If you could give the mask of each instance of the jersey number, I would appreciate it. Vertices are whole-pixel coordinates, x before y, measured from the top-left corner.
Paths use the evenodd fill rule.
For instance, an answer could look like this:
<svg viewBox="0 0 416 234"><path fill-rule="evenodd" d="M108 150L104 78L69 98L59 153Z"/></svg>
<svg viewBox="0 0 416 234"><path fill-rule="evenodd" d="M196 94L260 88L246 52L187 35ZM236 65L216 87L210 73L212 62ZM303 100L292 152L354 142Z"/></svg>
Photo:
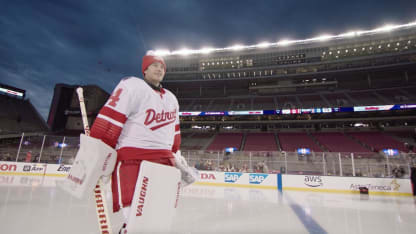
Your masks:
<svg viewBox="0 0 416 234"><path fill-rule="evenodd" d="M109 105L113 107L116 107L117 103L120 99L121 92L124 90L120 88L118 89L117 89L109 99L110 100Z"/></svg>

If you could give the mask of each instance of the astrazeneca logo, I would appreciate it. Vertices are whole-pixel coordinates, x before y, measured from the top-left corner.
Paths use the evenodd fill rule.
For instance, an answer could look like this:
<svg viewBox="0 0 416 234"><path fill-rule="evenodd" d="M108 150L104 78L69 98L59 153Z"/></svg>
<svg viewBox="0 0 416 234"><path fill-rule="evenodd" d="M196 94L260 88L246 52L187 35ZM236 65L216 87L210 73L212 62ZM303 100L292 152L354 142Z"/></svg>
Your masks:
<svg viewBox="0 0 416 234"><path fill-rule="evenodd" d="M236 182L240 177L241 177L242 173L232 172L225 172L225 176L224 178L225 182L232 183Z"/></svg>
<svg viewBox="0 0 416 234"><path fill-rule="evenodd" d="M259 174L255 173L257 174L249 174L249 183L252 184L260 184L267 178L268 174Z"/></svg>

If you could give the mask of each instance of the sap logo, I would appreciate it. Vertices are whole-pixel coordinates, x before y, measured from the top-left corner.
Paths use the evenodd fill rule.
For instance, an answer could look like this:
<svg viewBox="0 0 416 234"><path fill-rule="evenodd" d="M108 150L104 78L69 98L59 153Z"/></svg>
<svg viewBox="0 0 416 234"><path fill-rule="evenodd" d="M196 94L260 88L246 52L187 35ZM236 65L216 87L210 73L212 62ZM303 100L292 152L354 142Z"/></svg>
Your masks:
<svg viewBox="0 0 416 234"><path fill-rule="evenodd" d="M249 183L252 184L260 184L266 179L268 175L266 174L249 174Z"/></svg>
<svg viewBox="0 0 416 234"><path fill-rule="evenodd" d="M323 184L321 176L305 176L304 180L304 184L310 187L316 187L323 186Z"/></svg>
<svg viewBox="0 0 416 234"><path fill-rule="evenodd" d="M226 172L224 175L224 181L229 183L233 183L235 182L241 177L242 173L230 172Z"/></svg>
<svg viewBox="0 0 416 234"><path fill-rule="evenodd" d="M216 178L214 174L212 173L200 173L200 179L203 180L216 180Z"/></svg>

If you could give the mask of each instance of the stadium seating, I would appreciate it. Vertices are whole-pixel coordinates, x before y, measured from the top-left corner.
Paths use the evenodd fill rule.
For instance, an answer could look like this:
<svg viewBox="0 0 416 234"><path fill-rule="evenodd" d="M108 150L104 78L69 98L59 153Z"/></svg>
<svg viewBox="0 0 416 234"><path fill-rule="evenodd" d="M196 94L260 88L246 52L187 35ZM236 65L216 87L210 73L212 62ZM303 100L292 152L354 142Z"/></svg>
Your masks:
<svg viewBox="0 0 416 234"><path fill-rule="evenodd" d="M229 99L213 99L213 102L211 106L210 110L215 111L224 111L228 110L229 106L230 106L231 100Z"/></svg>
<svg viewBox="0 0 416 234"><path fill-rule="evenodd" d="M230 106L230 110L253 110L252 103L252 99L250 98L243 98L239 99L233 99L233 104L231 108Z"/></svg>
<svg viewBox="0 0 416 234"><path fill-rule="evenodd" d="M301 107L304 108L311 108L322 107L327 106L322 98L318 95L299 95L298 97L302 105Z"/></svg>
<svg viewBox="0 0 416 234"><path fill-rule="evenodd" d="M45 123L31 103L27 100L25 100L9 97L4 95L0 95L0 105L1 109L0 120L0 134L41 131L47 131L48 129Z"/></svg>
<svg viewBox="0 0 416 234"><path fill-rule="evenodd" d="M298 148L308 148L312 151L318 152L322 152L323 151L318 144L315 143L311 137L306 134L308 133L278 133L278 136L281 147L283 151L290 151L292 152L297 151Z"/></svg>
<svg viewBox="0 0 416 234"><path fill-rule="evenodd" d="M257 97L254 99L253 108L255 110L272 110L277 109L277 106L275 105L274 98L272 97Z"/></svg>
<svg viewBox="0 0 416 234"><path fill-rule="evenodd" d="M233 147L239 150L240 149L243 137L243 133L219 133L215 138L213 141L207 148L208 151L222 151L226 148Z"/></svg>
<svg viewBox="0 0 416 234"><path fill-rule="evenodd" d="M277 101L279 110L280 109L287 109L294 108L299 106L297 101L295 97L296 96L278 96L276 97Z"/></svg>
<svg viewBox="0 0 416 234"><path fill-rule="evenodd" d="M215 134L216 133L182 133L181 136L182 137L181 150L204 150L204 149L211 139Z"/></svg>
<svg viewBox="0 0 416 234"><path fill-rule="evenodd" d="M378 132L356 132L354 133L347 133L351 136L352 136L367 145L371 147L376 151L380 151L381 150L390 148L395 149L406 152L407 150L405 147L403 142L400 142L389 136L385 134Z"/></svg>
<svg viewBox="0 0 416 234"><path fill-rule="evenodd" d="M272 133L248 133L246 137L244 148L244 151L276 151L278 150L276 142L275 135Z"/></svg>
<svg viewBox="0 0 416 234"><path fill-rule="evenodd" d="M313 133L312 135L323 145L331 152L371 152L370 150L364 147L343 134L344 133L336 132L332 132L330 133Z"/></svg>
<svg viewBox="0 0 416 234"><path fill-rule="evenodd" d="M342 92L338 92L336 93L326 93L322 95L328 100L328 101L332 107L348 106L352 106L352 104L346 95Z"/></svg>
<svg viewBox="0 0 416 234"><path fill-rule="evenodd" d="M378 98L377 97L372 91L362 91L358 92L350 92L349 95L354 101L354 105L358 105L356 106L363 105L379 105L384 104L383 101Z"/></svg>

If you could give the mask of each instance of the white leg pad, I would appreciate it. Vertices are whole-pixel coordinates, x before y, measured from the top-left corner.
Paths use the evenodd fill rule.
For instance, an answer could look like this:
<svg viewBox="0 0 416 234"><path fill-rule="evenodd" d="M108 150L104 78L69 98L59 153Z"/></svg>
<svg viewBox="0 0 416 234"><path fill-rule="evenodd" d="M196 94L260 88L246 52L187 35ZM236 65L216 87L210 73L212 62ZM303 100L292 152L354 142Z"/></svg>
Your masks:
<svg viewBox="0 0 416 234"><path fill-rule="evenodd" d="M143 161L141 165L130 210L126 228L128 234L134 233L153 232L158 232L165 233L170 231L178 202L181 183L181 174L179 170L174 167Z"/></svg>

